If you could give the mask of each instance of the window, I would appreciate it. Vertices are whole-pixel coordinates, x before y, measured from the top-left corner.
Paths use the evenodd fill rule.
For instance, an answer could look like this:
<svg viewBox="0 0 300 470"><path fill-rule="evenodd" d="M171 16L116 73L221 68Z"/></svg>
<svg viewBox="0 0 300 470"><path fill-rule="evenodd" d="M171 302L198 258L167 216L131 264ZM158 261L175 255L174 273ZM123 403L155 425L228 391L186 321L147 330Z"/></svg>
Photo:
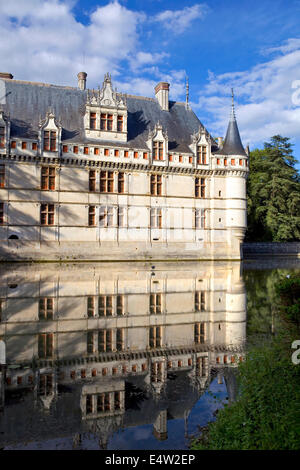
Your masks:
<svg viewBox="0 0 300 470"><path fill-rule="evenodd" d="M112 330L100 330L98 334L98 351L101 352L112 352Z"/></svg>
<svg viewBox="0 0 300 470"><path fill-rule="evenodd" d="M117 131L119 132L123 132L123 116L119 115L118 114L117 121Z"/></svg>
<svg viewBox="0 0 300 470"><path fill-rule="evenodd" d="M4 223L4 203L1 202L0 205L0 225L3 225Z"/></svg>
<svg viewBox="0 0 300 470"><path fill-rule="evenodd" d="M89 354L93 354L94 352L94 332L92 331L88 331L87 334L87 353Z"/></svg>
<svg viewBox="0 0 300 470"><path fill-rule="evenodd" d="M149 334L149 347L151 348L160 347L162 346L161 327L159 326L157 327L150 327Z"/></svg>
<svg viewBox="0 0 300 470"><path fill-rule="evenodd" d="M206 371L206 357L198 357L196 361L196 375L198 376L205 377Z"/></svg>
<svg viewBox="0 0 300 470"><path fill-rule="evenodd" d="M99 155L99 148L94 148L94 155Z"/></svg>
<svg viewBox="0 0 300 470"><path fill-rule="evenodd" d="M159 208L152 208L150 214L150 224L151 228L162 228L162 210Z"/></svg>
<svg viewBox="0 0 300 470"><path fill-rule="evenodd" d="M124 329L118 328L116 331L116 347L117 351L123 351L124 349Z"/></svg>
<svg viewBox="0 0 300 470"><path fill-rule="evenodd" d="M200 311L205 311L205 292L197 291L199 292L195 292L195 311L202 312Z"/></svg>
<svg viewBox="0 0 300 470"><path fill-rule="evenodd" d="M4 127L0 127L0 148L4 148L5 146L5 129Z"/></svg>
<svg viewBox="0 0 300 470"><path fill-rule="evenodd" d="M114 406L115 410L120 410L121 408L121 396L120 392L114 392Z"/></svg>
<svg viewBox="0 0 300 470"><path fill-rule="evenodd" d="M114 173L111 171L101 171L100 174L100 192L105 193L112 193L114 190Z"/></svg>
<svg viewBox="0 0 300 470"><path fill-rule="evenodd" d="M27 149L27 142L22 142L21 147L23 149Z"/></svg>
<svg viewBox="0 0 300 470"><path fill-rule="evenodd" d="M169 161L172 162L173 160L173 155L169 155Z"/></svg>
<svg viewBox="0 0 300 470"><path fill-rule="evenodd" d="M51 358L53 355L53 334L51 333L45 333L43 334L39 334L38 337L38 354L39 358Z"/></svg>
<svg viewBox="0 0 300 470"><path fill-rule="evenodd" d="M100 227L113 227L113 206L101 206L99 211L100 213L99 217Z"/></svg>
<svg viewBox="0 0 300 470"><path fill-rule="evenodd" d="M203 323L196 323L194 326L194 342L197 344L204 344L205 340L205 324Z"/></svg>
<svg viewBox="0 0 300 470"><path fill-rule="evenodd" d="M125 158L129 157L129 151L124 151L124 157L127 157Z"/></svg>
<svg viewBox="0 0 300 470"><path fill-rule="evenodd" d="M67 145L63 145L63 153L68 153L68 146Z"/></svg>
<svg viewBox="0 0 300 470"><path fill-rule="evenodd" d="M89 173L89 191L93 191L92 192L96 191L96 171L94 170L90 170Z"/></svg>
<svg viewBox="0 0 300 470"><path fill-rule="evenodd" d="M195 197L201 198L205 198L205 190L206 182L205 178L195 178Z"/></svg>
<svg viewBox="0 0 300 470"><path fill-rule="evenodd" d="M158 294L150 294L150 314L161 314L162 312L162 297L160 293Z"/></svg>
<svg viewBox="0 0 300 470"><path fill-rule="evenodd" d="M44 150L47 151L56 151L56 131L44 131Z"/></svg>
<svg viewBox="0 0 300 470"><path fill-rule="evenodd" d="M217 158L217 165L220 165L220 158Z"/></svg>
<svg viewBox="0 0 300 470"><path fill-rule="evenodd" d="M32 143L32 150L36 151L37 149L37 143Z"/></svg>
<svg viewBox="0 0 300 470"><path fill-rule="evenodd" d="M153 144L153 159L156 160L163 160L163 142L159 141L154 141Z"/></svg>
<svg viewBox="0 0 300 470"><path fill-rule="evenodd" d="M14 149L16 148L16 141L11 141L11 148Z"/></svg>
<svg viewBox="0 0 300 470"><path fill-rule="evenodd" d="M44 297L39 299L39 320L51 320L53 319L54 307L54 299L52 298L48 298Z"/></svg>
<svg viewBox="0 0 300 470"><path fill-rule="evenodd" d="M224 166L227 166L227 158L224 158Z"/></svg>
<svg viewBox="0 0 300 470"><path fill-rule="evenodd" d="M201 229L205 228L205 223L206 213L205 209L195 209L195 228L197 229Z"/></svg>
<svg viewBox="0 0 300 470"><path fill-rule="evenodd" d="M88 225L91 226L95 226L95 206L89 206L88 221Z"/></svg>
<svg viewBox="0 0 300 470"><path fill-rule="evenodd" d="M117 311L117 315L120 316L124 315L124 296L122 295L117 295L116 303Z"/></svg>
<svg viewBox="0 0 300 470"><path fill-rule="evenodd" d="M109 156L110 152L109 153L109 149L104 149L104 154L105 156Z"/></svg>
<svg viewBox="0 0 300 470"><path fill-rule="evenodd" d="M125 207L119 206L118 209L118 227L125 227Z"/></svg>
<svg viewBox="0 0 300 470"><path fill-rule="evenodd" d="M231 159L231 165L234 166L235 164L235 159Z"/></svg>
<svg viewBox="0 0 300 470"><path fill-rule="evenodd" d="M154 383L158 383L162 382L163 378L163 363L161 362L155 362L151 364L151 382Z"/></svg>
<svg viewBox="0 0 300 470"><path fill-rule="evenodd" d="M152 174L151 176L150 185L150 189L151 195L161 195L162 193L162 177L163 176L159 175Z"/></svg>
<svg viewBox="0 0 300 470"><path fill-rule="evenodd" d="M114 155L115 157L119 157L119 150L117 149L114 150Z"/></svg>
<svg viewBox="0 0 300 470"><path fill-rule="evenodd" d="M100 296L99 297L99 301L98 310L99 316L112 316L113 312L113 296L111 295L106 295L108 296L102 295Z"/></svg>
<svg viewBox="0 0 300 470"><path fill-rule="evenodd" d="M146 160L148 159L148 154L149 153L145 152L143 154L143 159L147 159Z"/></svg>
<svg viewBox="0 0 300 470"><path fill-rule="evenodd" d="M87 314L89 318L94 317L95 315L95 298L91 296L87 297Z"/></svg>
<svg viewBox="0 0 300 470"><path fill-rule="evenodd" d="M4 188L5 186L5 165L0 165L0 188Z"/></svg>
<svg viewBox="0 0 300 470"><path fill-rule="evenodd" d="M87 155L89 154L89 148L88 147L84 147L84 154Z"/></svg>
<svg viewBox="0 0 300 470"><path fill-rule="evenodd" d="M41 189L44 190L55 190L55 167L42 167L41 170Z"/></svg>
<svg viewBox="0 0 300 470"><path fill-rule="evenodd" d="M54 204L41 204L41 225L54 225Z"/></svg>
<svg viewBox="0 0 300 470"><path fill-rule="evenodd" d="M241 159L239 159L239 165L242 166L243 166L243 160Z"/></svg>
<svg viewBox="0 0 300 470"><path fill-rule="evenodd" d="M183 158L180 154L179 158L179 162L182 163L183 162Z"/></svg>
<svg viewBox="0 0 300 470"><path fill-rule="evenodd" d="M90 113L90 129L96 129L96 113Z"/></svg>
<svg viewBox="0 0 300 470"><path fill-rule="evenodd" d="M101 120L100 129L102 130L111 131L113 128L113 116L110 114L101 114Z"/></svg>
<svg viewBox="0 0 300 470"><path fill-rule="evenodd" d="M47 396L51 394L53 390L53 375L51 374L41 374L39 378L39 383L38 394L41 396Z"/></svg>
<svg viewBox="0 0 300 470"><path fill-rule="evenodd" d="M74 154L78 154L78 146L73 146L73 152Z"/></svg>
<svg viewBox="0 0 300 470"><path fill-rule="evenodd" d="M191 157L189 157L189 163L192 164L193 160L193 158Z"/></svg>
<svg viewBox="0 0 300 470"><path fill-rule="evenodd" d="M207 147L204 145L198 145L197 148L197 164L206 164L207 162Z"/></svg>
<svg viewBox="0 0 300 470"><path fill-rule="evenodd" d="M119 172L118 175L118 193L124 193L125 174L123 172Z"/></svg>
<svg viewBox="0 0 300 470"><path fill-rule="evenodd" d="M138 152L134 152L134 158L137 159L139 155Z"/></svg>

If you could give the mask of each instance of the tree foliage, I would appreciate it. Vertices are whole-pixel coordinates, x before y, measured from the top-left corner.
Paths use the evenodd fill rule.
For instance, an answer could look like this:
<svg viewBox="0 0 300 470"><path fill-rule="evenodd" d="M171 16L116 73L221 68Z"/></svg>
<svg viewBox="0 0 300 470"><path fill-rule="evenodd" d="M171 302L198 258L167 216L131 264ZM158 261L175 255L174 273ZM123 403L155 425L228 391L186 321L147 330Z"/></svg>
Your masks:
<svg viewBox="0 0 300 470"><path fill-rule="evenodd" d="M265 143L263 149L256 149L250 153L249 177L247 184L248 219L248 228L246 236L246 241L270 241L279 242L296 241L300 240L300 176L295 167L296 161L293 155L292 145L288 138L277 135L272 137L270 142Z"/></svg>

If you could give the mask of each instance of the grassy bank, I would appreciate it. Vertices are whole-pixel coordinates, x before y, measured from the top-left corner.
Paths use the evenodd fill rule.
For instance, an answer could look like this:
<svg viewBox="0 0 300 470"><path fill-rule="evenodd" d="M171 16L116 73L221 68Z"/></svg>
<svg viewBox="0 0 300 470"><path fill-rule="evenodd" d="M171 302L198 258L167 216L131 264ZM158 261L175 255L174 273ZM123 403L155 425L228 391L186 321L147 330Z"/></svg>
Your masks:
<svg viewBox="0 0 300 470"><path fill-rule="evenodd" d="M291 358L293 351L291 345L293 341L300 338L299 320L300 316L300 275L281 281L275 286L278 294L279 304L277 310L280 320L279 332L270 340L266 340L261 344L251 348L244 363L239 365L239 394L236 402L219 411L217 420L206 427L198 439L193 441L191 445L191 449L233 449L237 450L256 449L300 449L300 364L296 365L292 363Z"/></svg>

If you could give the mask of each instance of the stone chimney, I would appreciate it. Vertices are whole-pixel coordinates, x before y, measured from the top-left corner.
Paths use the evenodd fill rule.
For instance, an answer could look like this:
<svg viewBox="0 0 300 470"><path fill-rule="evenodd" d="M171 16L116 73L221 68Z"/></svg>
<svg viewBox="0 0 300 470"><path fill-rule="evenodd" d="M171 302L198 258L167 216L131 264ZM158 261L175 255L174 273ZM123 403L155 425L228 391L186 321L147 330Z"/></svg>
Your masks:
<svg viewBox="0 0 300 470"><path fill-rule="evenodd" d="M169 87L170 87L169 83L165 82L159 82L155 88L155 95L159 103L162 110L169 111Z"/></svg>
<svg viewBox="0 0 300 470"><path fill-rule="evenodd" d="M218 137L217 139L218 141L218 145L219 149L221 149L223 145L223 138L222 137Z"/></svg>
<svg viewBox="0 0 300 470"><path fill-rule="evenodd" d="M10 73L8 73L0 72L0 78L9 79L13 79L13 75Z"/></svg>
<svg viewBox="0 0 300 470"><path fill-rule="evenodd" d="M78 78L78 88L81 90L85 90L86 88L86 83L87 73L85 72L79 72L77 76Z"/></svg>

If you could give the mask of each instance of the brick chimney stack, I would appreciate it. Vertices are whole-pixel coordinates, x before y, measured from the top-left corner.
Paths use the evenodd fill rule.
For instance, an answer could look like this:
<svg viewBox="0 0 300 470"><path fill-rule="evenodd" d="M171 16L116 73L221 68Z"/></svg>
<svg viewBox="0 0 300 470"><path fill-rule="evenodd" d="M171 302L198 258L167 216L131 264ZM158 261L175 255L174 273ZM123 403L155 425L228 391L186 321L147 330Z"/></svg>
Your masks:
<svg viewBox="0 0 300 470"><path fill-rule="evenodd" d="M85 72L79 72L77 76L78 78L78 88L81 90L85 90L86 88L86 83L87 73Z"/></svg>
<svg viewBox="0 0 300 470"><path fill-rule="evenodd" d="M162 110L169 111L169 90L170 84L166 82L159 82L155 88L155 95L159 103Z"/></svg>
<svg viewBox="0 0 300 470"><path fill-rule="evenodd" d="M13 75L10 73L0 72L0 78L9 79L13 79Z"/></svg>

